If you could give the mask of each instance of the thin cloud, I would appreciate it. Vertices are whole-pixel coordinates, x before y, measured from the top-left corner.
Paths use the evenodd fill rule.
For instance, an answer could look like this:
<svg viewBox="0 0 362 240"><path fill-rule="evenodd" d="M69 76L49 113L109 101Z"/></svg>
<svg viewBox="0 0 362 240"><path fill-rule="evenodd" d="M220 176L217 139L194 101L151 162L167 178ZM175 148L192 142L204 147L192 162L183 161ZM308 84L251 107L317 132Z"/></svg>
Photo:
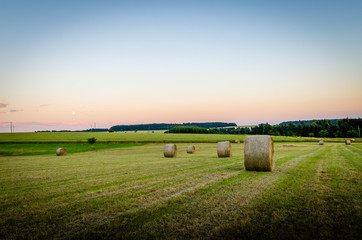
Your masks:
<svg viewBox="0 0 362 240"><path fill-rule="evenodd" d="M43 104L36 106L35 109L38 113L39 112L41 108L45 108L46 107L51 106L51 104Z"/></svg>
<svg viewBox="0 0 362 240"><path fill-rule="evenodd" d="M33 121L31 122L23 122L21 123L25 125L38 126L59 126L63 127L70 126L68 127L75 126L80 126L84 125L84 124L77 122L39 122Z"/></svg>
<svg viewBox="0 0 362 240"><path fill-rule="evenodd" d="M21 112L24 110L20 109L18 110L16 109L10 109L9 112L13 113L17 112Z"/></svg>
<svg viewBox="0 0 362 240"><path fill-rule="evenodd" d="M7 127L9 124L9 122L0 122L0 127Z"/></svg>
<svg viewBox="0 0 362 240"><path fill-rule="evenodd" d="M51 106L51 104L42 104L37 107L41 108L44 107Z"/></svg>
<svg viewBox="0 0 362 240"><path fill-rule="evenodd" d="M74 126L81 126L85 124L83 123L76 122L72 122L66 123L62 122L61 125L62 126L71 126L69 127Z"/></svg>
<svg viewBox="0 0 362 240"><path fill-rule="evenodd" d="M23 122L22 124L26 125L37 126L56 126L60 124L56 122L39 122L33 121L31 122Z"/></svg>
<svg viewBox="0 0 362 240"><path fill-rule="evenodd" d="M6 108L8 104L2 103L0 103L0 108Z"/></svg>

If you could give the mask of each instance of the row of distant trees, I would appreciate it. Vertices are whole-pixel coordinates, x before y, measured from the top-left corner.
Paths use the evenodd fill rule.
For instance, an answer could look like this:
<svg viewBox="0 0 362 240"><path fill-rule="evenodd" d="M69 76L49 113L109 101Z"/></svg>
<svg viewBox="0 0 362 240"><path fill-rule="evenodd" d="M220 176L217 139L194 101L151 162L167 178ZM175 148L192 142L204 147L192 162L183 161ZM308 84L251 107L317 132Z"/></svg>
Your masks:
<svg viewBox="0 0 362 240"><path fill-rule="evenodd" d="M271 125L267 123L263 123L253 127L242 127L214 128L208 129L197 127L181 127L179 126L169 130L165 133L180 133L225 134L237 134L260 135L289 136L314 137L360 137L360 128L362 125L362 121L360 118L356 119L347 119L331 120L315 120L309 121L287 122L275 125Z"/></svg>
<svg viewBox="0 0 362 240"><path fill-rule="evenodd" d="M107 132L110 130L107 128L90 128L92 129L80 130L74 130L76 131L72 130L51 130L35 131L38 132Z"/></svg>
<svg viewBox="0 0 362 240"><path fill-rule="evenodd" d="M206 129L207 128L197 127L192 127L178 126L173 128L168 131L164 132L167 133L193 133L206 134L210 133L210 130Z"/></svg>
<svg viewBox="0 0 362 240"><path fill-rule="evenodd" d="M109 129L105 128L89 129L80 131L83 132L129 131L148 130L162 130L171 129L165 132L167 133L189 133L212 134L240 134L257 135L261 134L265 135L284 136L318 137L360 137L360 127L362 127L362 119L347 119L319 120L297 121L289 122L285 122L275 125L271 125L267 123L263 123L253 127L236 127L235 123L212 122L204 123L194 123L172 124L160 123L162 124L120 125L114 126ZM71 132L68 130L57 131L53 130L53 132Z"/></svg>
<svg viewBox="0 0 362 240"><path fill-rule="evenodd" d="M168 123L158 123L148 124L128 125L119 125L113 126L109 129L113 129L115 131L129 131L160 130L168 130L179 126L186 127L198 127L207 129L212 128L228 127L233 126L237 126L236 123L213 122L206 122L204 123L184 123L180 124Z"/></svg>

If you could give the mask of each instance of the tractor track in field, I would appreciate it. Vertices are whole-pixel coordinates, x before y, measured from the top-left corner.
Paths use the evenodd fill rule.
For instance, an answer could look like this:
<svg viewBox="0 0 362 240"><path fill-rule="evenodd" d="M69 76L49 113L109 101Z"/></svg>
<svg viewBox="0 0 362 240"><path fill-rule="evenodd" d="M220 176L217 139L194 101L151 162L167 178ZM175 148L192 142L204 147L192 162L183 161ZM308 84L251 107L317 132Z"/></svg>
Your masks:
<svg viewBox="0 0 362 240"><path fill-rule="evenodd" d="M351 148L358 151L358 152L362 153L362 149L353 145L350 145Z"/></svg>
<svg viewBox="0 0 362 240"><path fill-rule="evenodd" d="M350 163L353 167L359 170L361 170L362 169L360 165L360 163L359 165L357 159L346 156L341 152L341 149L338 149L338 156L342 157L344 159ZM358 154L354 152L345 146L342 146L343 150L348 150L346 151L352 154L352 155L361 157L361 155L356 155Z"/></svg>
<svg viewBox="0 0 362 240"><path fill-rule="evenodd" d="M361 157L362 155L361 153L356 152L349 148L345 146L344 145L344 149L346 149L346 150L354 155L359 156Z"/></svg>

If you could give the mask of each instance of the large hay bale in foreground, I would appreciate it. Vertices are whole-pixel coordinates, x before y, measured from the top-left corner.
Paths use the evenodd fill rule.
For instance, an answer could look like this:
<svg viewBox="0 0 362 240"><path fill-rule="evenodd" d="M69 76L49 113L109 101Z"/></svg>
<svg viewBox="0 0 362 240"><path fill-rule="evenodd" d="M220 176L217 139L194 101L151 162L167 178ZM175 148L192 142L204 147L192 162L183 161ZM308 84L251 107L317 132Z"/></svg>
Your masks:
<svg viewBox="0 0 362 240"><path fill-rule="evenodd" d="M236 144L240 144L240 140L238 139L236 139L235 142Z"/></svg>
<svg viewBox="0 0 362 240"><path fill-rule="evenodd" d="M320 140L319 143L319 145L324 145L324 141L322 140Z"/></svg>
<svg viewBox="0 0 362 240"><path fill-rule="evenodd" d="M187 153L189 154L193 154L195 151L195 146L188 146L187 149Z"/></svg>
<svg viewBox="0 0 362 240"><path fill-rule="evenodd" d="M274 151L274 146L272 137L268 135L257 135L255 136L249 136L245 139L244 150L244 165L246 170L251 171L272 171L274 167L274 157L273 159Z"/></svg>
<svg viewBox="0 0 362 240"><path fill-rule="evenodd" d="M176 157L177 155L177 146L174 144L166 144L164 148L164 157Z"/></svg>
<svg viewBox="0 0 362 240"><path fill-rule="evenodd" d="M345 144L347 145L351 145L351 140L345 140Z"/></svg>
<svg viewBox="0 0 362 240"><path fill-rule="evenodd" d="M56 151L56 155L58 156L62 156L67 155L67 150L64 148L58 148Z"/></svg>
<svg viewBox="0 0 362 240"><path fill-rule="evenodd" d="M229 141L226 141L222 142L218 142L217 147L217 151L218 157L231 157L232 155L231 149L231 145Z"/></svg>

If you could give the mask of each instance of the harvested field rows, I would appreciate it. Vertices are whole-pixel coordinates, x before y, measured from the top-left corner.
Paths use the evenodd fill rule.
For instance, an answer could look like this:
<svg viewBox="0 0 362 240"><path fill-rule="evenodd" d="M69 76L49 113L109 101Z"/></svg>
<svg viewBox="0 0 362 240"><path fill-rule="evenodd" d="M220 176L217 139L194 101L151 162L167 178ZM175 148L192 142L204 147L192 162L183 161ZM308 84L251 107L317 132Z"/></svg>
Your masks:
<svg viewBox="0 0 362 240"><path fill-rule="evenodd" d="M361 208L362 190L361 177L361 144L345 145L341 143L327 143L321 146L316 143L275 143L276 166L274 172L248 172L244 170L243 159L243 144L232 144L232 158L217 158L215 143L204 143L194 144L197 150L191 155L186 153L186 148L189 144L177 144L178 154L176 158L163 158L163 144L153 144L93 152L76 153L61 157L53 155L7 157L0 158L0 209L0 238L54 238L58 239L81 238L126 238L130 239L151 238L244 238L291 238L295 239L316 238L345 239L358 238L359 231L362 227Z"/></svg>

